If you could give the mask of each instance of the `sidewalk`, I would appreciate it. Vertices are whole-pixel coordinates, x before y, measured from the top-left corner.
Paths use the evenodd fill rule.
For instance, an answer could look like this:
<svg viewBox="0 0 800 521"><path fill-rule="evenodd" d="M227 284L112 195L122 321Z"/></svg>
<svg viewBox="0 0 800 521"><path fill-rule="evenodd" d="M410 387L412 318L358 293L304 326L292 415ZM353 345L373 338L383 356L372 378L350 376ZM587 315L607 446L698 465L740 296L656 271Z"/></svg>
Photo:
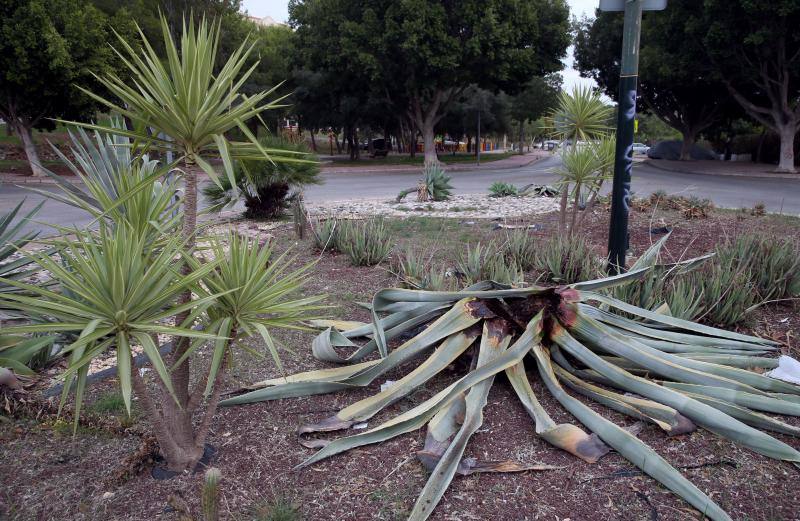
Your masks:
<svg viewBox="0 0 800 521"><path fill-rule="evenodd" d="M678 161L646 159L641 164L666 171L689 174L738 177L747 177L800 180L800 173L796 174L775 172L775 165L749 162L704 160Z"/></svg>
<svg viewBox="0 0 800 521"><path fill-rule="evenodd" d="M444 166L447 172L463 171L473 171L521 168L545 158L550 157L550 152L537 150L523 155L514 155L507 158L494 161L483 162L479 165L468 163L462 163ZM323 163L320 170L322 174L356 174L361 173L365 174L386 173L419 173L422 169L422 165L399 165L371 164L366 159L363 166L333 166ZM35 177L4 172L0 172L0 185L6 184L11 185L28 185L55 184L54 180L49 177ZM73 176L64 176L68 182L78 183L79 179Z"/></svg>

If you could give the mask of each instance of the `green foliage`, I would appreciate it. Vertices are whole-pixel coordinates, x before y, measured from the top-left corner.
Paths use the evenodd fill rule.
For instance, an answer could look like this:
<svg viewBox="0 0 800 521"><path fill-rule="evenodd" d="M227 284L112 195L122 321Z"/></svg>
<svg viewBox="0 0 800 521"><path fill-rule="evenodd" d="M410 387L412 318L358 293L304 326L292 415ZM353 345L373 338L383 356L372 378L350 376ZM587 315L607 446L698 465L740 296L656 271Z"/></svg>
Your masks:
<svg viewBox="0 0 800 521"><path fill-rule="evenodd" d="M503 255L502 248L492 241L487 246L483 246L479 243L466 245L457 264L457 269L467 286L483 280L488 280L513 286L521 285L524 281L524 275L516 261Z"/></svg>
<svg viewBox="0 0 800 521"><path fill-rule="evenodd" d="M764 301L791 298L800 295L800 253L796 243L791 240L754 234L745 234L717 249L717 257L722 264L729 264L744 272L749 272L751 280L760 299Z"/></svg>
<svg viewBox="0 0 800 521"><path fill-rule="evenodd" d="M337 246L337 236L340 225L337 219L331 217L325 218L317 217L311 220L311 227L314 245L317 250L322 251L335 251Z"/></svg>
<svg viewBox="0 0 800 521"><path fill-rule="evenodd" d="M105 16L85 0L11 0L0 3L0 108L0 117L10 124L23 140L30 139L31 128L55 129L53 118L88 119L100 105L90 96L75 87L81 85L97 89L100 85L92 73L103 75L111 71L115 63L114 55L107 45L107 21ZM27 157L32 162L39 163L38 157ZM40 175L39 168L32 164L35 174Z"/></svg>
<svg viewBox="0 0 800 521"><path fill-rule="evenodd" d="M393 263L393 270L399 278L403 286L412 289L436 291L446 291L452 288L451 280L445 267L434 264L431 259L425 259L424 255L415 251L413 247L409 245L405 250L398 255Z"/></svg>
<svg viewBox="0 0 800 521"><path fill-rule="evenodd" d="M141 52L120 36L118 53L124 57L128 74L138 80L134 83L115 73L98 73L99 81L112 95L106 97L81 87L81 91L111 111L129 118L133 123L133 130L86 124L82 126L134 138L149 147L163 152L170 151L176 153L176 161L191 167L199 166L215 183L219 183L218 175L208 161L213 156L221 158L230 186L236 185L233 169L233 159L257 160L268 159L270 150L259 144L244 122L277 105L266 101L271 92L261 92L246 96L241 89L254 70L245 66L253 48L252 42L244 41L228 56L223 67L214 74L219 49L220 27L203 19L197 24L193 20L184 25L179 44L172 36L167 20L163 17L161 21L166 60L162 59L144 35L140 33L144 46ZM248 137L246 142L229 141L224 133L238 128ZM187 202L194 206L195 189L187 184ZM194 181L195 172L191 168L186 171L187 179ZM284 157L278 154L273 161L278 162ZM192 224L195 215L189 215Z"/></svg>
<svg viewBox="0 0 800 521"><path fill-rule="evenodd" d="M354 266L372 266L378 264L387 258L393 247L393 238L381 218L372 218L362 221L348 220L339 222L339 229L336 235L336 249L347 255Z"/></svg>
<svg viewBox="0 0 800 521"><path fill-rule="evenodd" d="M110 392L102 395L87 407L89 412L100 414L123 414L126 410L125 400L119 392Z"/></svg>
<svg viewBox="0 0 800 521"><path fill-rule="evenodd" d="M445 174L444 170L440 164L436 163L431 163L424 166L422 178L419 181L417 187L404 190L399 193L396 199L397 203L402 200L409 194L413 192L417 192L417 200L421 202L436 201L443 201L449 199L451 195L452 185L450 185L451 178Z"/></svg>
<svg viewBox="0 0 800 521"><path fill-rule="evenodd" d="M536 259L536 269L540 271L545 280L565 284L569 284L596 278L603 268L603 260L594 253L588 243L581 235L569 235L565 236L555 235L546 240L539 247Z"/></svg>
<svg viewBox="0 0 800 521"><path fill-rule="evenodd" d="M590 141L608 134L612 111L611 107L603 102L600 93L584 86L574 86L571 92L561 91L557 106L549 116L549 126L553 135L561 140Z"/></svg>
<svg viewBox="0 0 800 521"><path fill-rule="evenodd" d="M502 246L502 251L506 258L515 263L521 270L526 271L530 270L536 266L537 252L538 242L531 233L524 229L515 229L510 232Z"/></svg>
<svg viewBox="0 0 800 521"><path fill-rule="evenodd" d="M284 494L280 494L269 500L261 500L252 506L248 515L248 519L255 521L302 521L302 516L297 503Z"/></svg>
<svg viewBox="0 0 800 521"><path fill-rule="evenodd" d="M516 196L518 195L518 189L515 185L508 183L496 181L489 186L490 197L494 197L499 198L503 197Z"/></svg>
<svg viewBox="0 0 800 521"><path fill-rule="evenodd" d="M96 132L91 135L79 128L76 133L70 132L70 149L74 161L56 149L57 154L76 178L80 180L80 184L71 184L66 178L46 170L46 174L58 183L61 190L57 192L33 189L42 196L85 211L95 219L102 220L112 227L117 223L126 223L151 241L162 235L176 232L180 221L179 208L181 201L178 195L182 177L171 170L173 165L162 165L146 156L132 156L128 138ZM118 122L112 122L114 128L123 129Z"/></svg>
<svg viewBox="0 0 800 521"><path fill-rule="evenodd" d="M244 201L245 209L244 217L255 219L270 219L280 217L288 207L291 199L308 184L317 184L321 182L319 175L319 162L308 158L309 150L303 142L294 142L274 136L267 136L259 139L260 146L270 150L272 161L255 161L251 160L237 162L234 170L235 188L231 186L230 180L226 178L220 179L220 183L206 185L203 189L203 193L216 211L235 205L241 195Z"/></svg>
<svg viewBox="0 0 800 521"><path fill-rule="evenodd" d="M28 220L33 218L41 207L42 202L14 223L25 201L23 200L16 205L11 211L0 216L0 278L19 280L32 274L31 267L33 263L19 254L18 251L37 237L38 232L21 232ZM0 293L12 291L17 291L16 288L0 280Z"/></svg>
<svg viewBox="0 0 800 521"><path fill-rule="evenodd" d="M203 521L219 521L219 485L221 478L221 473L218 468L212 467L205 471L201 499L201 506L203 514Z"/></svg>

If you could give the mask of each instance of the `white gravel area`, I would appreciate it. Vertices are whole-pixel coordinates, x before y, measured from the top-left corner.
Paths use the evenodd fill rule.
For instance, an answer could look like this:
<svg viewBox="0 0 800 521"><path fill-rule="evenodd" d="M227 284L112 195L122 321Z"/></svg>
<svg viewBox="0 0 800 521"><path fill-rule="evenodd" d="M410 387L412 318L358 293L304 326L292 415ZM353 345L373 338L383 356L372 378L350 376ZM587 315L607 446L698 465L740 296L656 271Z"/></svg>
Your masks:
<svg viewBox="0 0 800 521"><path fill-rule="evenodd" d="M558 209L558 201L554 198L529 196L494 198L487 195L456 195L446 201L434 202L417 202L411 193L407 199L399 202L392 199L357 199L319 203L315 202L306 202L307 209L311 215L334 215L338 217L353 217L373 215L406 217L411 216L457 217L469 218L504 218L535 215L551 212Z"/></svg>

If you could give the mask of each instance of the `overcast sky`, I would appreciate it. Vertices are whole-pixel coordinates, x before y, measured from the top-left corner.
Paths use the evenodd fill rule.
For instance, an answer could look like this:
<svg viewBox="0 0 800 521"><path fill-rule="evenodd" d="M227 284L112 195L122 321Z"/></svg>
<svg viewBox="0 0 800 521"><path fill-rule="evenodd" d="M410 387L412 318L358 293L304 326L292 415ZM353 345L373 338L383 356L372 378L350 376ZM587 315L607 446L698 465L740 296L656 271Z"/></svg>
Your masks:
<svg viewBox="0 0 800 521"><path fill-rule="evenodd" d="M287 0L243 0L243 7L252 15L260 17L269 16L280 22L286 22L288 18ZM594 10L600 2L597 0L567 0L573 15L580 18L585 15L589 16L593 16ZM565 68L562 72L564 79L564 85L567 89L576 84L584 84L582 83L594 84L594 82L584 78L580 78L578 72L572 69L572 59L571 54L564 60Z"/></svg>

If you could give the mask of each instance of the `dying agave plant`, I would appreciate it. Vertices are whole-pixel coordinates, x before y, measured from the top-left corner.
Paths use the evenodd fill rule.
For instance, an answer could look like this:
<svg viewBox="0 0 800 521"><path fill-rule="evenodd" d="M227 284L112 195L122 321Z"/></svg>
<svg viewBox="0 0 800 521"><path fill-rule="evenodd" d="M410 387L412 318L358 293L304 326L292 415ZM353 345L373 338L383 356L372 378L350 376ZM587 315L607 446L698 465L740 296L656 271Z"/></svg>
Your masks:
<svg viewBox="0 0 800 521"><path fill-rule="evenodd" d="M323 421L301 427L300 434L344 430L369 419L389 405L414 392L459 358L478 351L465 375L424 402L371 429L328 442L324 440L304 440L306 446L323 448L299 465L298 469L360 446L383 441L428 425L427 441L417 457L432 472L408 519L427 520L456 474L493 471L545 470L549 467L526 465L515 461L483 462L463 457L467 442L482 424L488 394L496 376L503 372L534 422L537 434L554 446L588 462L596 462L612 448L712 520L731 520L726 512L646 444L565 392L564 387L625 415L657 425L670 436L689 432L699 426L772 458L800 464L800 452L763 432L768 430L800 437L800 429L763 413L800 415L800 387L743 369L747 367L775 367L776 360L761 356L777 349L774 342L691 322L634 306L608 295L607 289L642 278L651 268L641 268L619 276L552 288L535 287L515 289L484 281L459 292L434 292L386 288L375 295L371 306L372 324L352 324L340 332L333 321L312 343L313 354L321 361L352 364L263 381L222 402L229 405L342 391L366 386L418 356L428 359L413 362L413 370L379 393L356 402ZM547 391L590 432L572 424L556 424L535 395L523 362L530 356ZM425 329L390 351L388 342L426 323ZM353 353L343 358L336 349L351 348ZM376 349L381 357L364 361ZM361 346L353 340L366 338Z"/></svg>

